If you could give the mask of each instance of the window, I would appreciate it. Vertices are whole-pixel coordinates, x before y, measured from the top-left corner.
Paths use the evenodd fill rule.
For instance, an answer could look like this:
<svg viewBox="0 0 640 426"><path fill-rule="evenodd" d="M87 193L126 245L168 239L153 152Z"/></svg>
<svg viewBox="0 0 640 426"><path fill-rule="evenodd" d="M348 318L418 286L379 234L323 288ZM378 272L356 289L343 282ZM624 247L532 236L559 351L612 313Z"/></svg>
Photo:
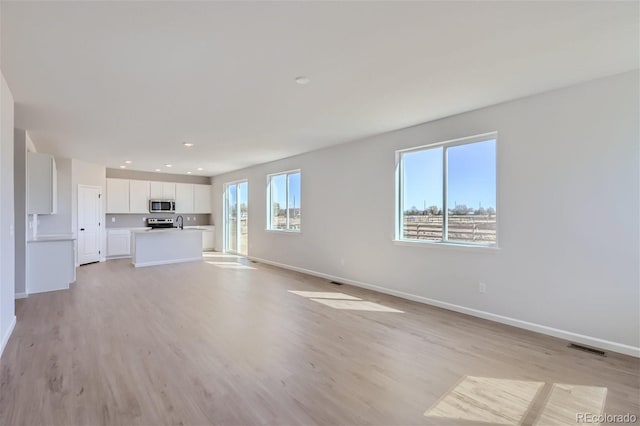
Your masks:
<svg viewBox="0 0 640 426"><path fill-rule="evenodd" d="M268 187L267 189L268 209L267 230L294 231L300 232L300 227L301 211L300 207L301 181L301 175L300 170L297 170L268 176Z"/></svg>
<svg viewBox="0 0 640 426"><path fill-rule="evenodd" d="M396 239L406 241L440 242L473 245L495 246L497 242L496 183L496 133L476 137L466 138L398 152L397 186L398 190Z"/></svg>

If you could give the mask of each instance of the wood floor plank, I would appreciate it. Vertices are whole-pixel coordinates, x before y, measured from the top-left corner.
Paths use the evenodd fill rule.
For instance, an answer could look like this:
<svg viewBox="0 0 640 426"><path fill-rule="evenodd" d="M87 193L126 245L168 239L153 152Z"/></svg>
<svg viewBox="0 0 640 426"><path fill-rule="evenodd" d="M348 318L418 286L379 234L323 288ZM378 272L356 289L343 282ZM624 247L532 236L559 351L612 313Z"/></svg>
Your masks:
<svg viewBox="0 0 640 426"><path fill-rule="evenodd" d="M0 361L0 425L314 425L458 425L489 424L457 419L424 415L466 376L510 381L545 383L545 390L556 384L607 388L604 412L640 414L640 360L608 352L606 358L571 349L561 340L351 286L341 285L339 293L401 312L337 309L302 296L289 291L335 293L335 286L321 279L233 257L212 256L200 262L135 269L124 259L80 267L77 281L70 290L35 295L16 301L17 325ZM536 398L525 418L512 413L523 424L539 423L546 402ZM508 402L489 394L477 400L494 402L507 413ZM252 268L225 267L218 262L235 262ZM564 412L562 400L556 398L552 409Z"/></svg>

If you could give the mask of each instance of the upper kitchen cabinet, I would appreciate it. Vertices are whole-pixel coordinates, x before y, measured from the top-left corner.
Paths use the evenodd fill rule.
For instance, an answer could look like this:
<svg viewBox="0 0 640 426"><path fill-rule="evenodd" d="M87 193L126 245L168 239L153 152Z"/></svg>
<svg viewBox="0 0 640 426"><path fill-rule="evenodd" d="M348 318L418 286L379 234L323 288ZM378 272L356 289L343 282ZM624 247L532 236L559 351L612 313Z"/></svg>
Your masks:
<svg viewBox="0 0 640 426"><path fill-rule="evenodd" d="M208 214L212 213L212 202L211 185L194 184L194 213L199 214Z"/></svg>
<svg viewBox="0 0 640 426"><path fill-rule="evenodd" d="M129 180L129 213L149 213L150 185L150 181L134 180Z"/></svg>
<svg viewBox="0 0 640 426"><path fill-rule="evenodd" d="M175 207L176 213L185 213L187 214L194 213L194 184L176 183L175 186Z"/></svg>
<svg viewBox="0 0 640 426"><path fill-rule="evenodd" d="M57 214L57 172L55 160L52 155L46 154L28 152L27 161L27 214Z"/></svg>
<svg viewBox="0 0 640 426"><path fill-rule="evenodd" d="M150 193L149 197L153 200L175 200L176 196L176 184L167 182L150 182Z"/></svg>
<svg viewBox="0 0 640 426"><path fill-rule="evenodd" d="M106 213L130 213L129 201L130 199L130 181L125 179L107 178L106 192L107 194L107 209Z"/></svg>

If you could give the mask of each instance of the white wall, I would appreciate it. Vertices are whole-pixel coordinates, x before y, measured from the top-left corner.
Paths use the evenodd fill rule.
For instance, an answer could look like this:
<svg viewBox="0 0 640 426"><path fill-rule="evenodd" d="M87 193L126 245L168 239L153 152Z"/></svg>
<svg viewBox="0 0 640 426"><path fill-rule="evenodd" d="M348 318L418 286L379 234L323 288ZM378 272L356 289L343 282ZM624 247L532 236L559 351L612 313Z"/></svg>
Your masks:
<svg viewBox="0 0 640 426"><path fill-rule="evenodd" d="M97 186L102 189L102 222L102 227L103 231L101 235L102 241L101 257L104 259L106 255L106 240L104 232L105 225L106 197L106 167L98 164L90 163L75 159L71 159L71 228L73 233L77 238L77 227L78 185L84 185ZM75 250L76 254L76 265L78 265L77 258L77 239L76 242Z"/></svg>
<svg viewBox="0 0 640 426"><path fill-rule="evenodd" d="M639 189L638 71L627 73L442 119L437 121L215 177L213 182L215 222L222 226L222 184L243 178L249 178L249 254L253 257L366 286L374 286L383 291L539 331L576 341L640 356ZM396 150L498 130L498 203L500 251L442 247L419 247L394 244L394 171ZM266 231L266 174L297 168L302 169L302 234L285 234ZM216 227L217 248L222 247L223 226ZM478 294L478 281L487 283L487 294Z"/></svg>
<svg viewBox="0 0 640 426"><path fill-rule="evenodd" d="M27 230L26 197L26 167L27 145L27 135L25 130L19 129L14 129L14 207L15 229L15 297L26 297L26 244Z"/></svg>
<svg viewBox="0 0 640 426"><path fill-rule="evenodd" d="M15 289L14 273L15 269L14 220L14 186L13 167L14 131L14 103L12 94L5 80L4 75L0 74L2 78L0 89L0 216L0 337L0 356L12 332L16 322L14 297Z"/></svg>

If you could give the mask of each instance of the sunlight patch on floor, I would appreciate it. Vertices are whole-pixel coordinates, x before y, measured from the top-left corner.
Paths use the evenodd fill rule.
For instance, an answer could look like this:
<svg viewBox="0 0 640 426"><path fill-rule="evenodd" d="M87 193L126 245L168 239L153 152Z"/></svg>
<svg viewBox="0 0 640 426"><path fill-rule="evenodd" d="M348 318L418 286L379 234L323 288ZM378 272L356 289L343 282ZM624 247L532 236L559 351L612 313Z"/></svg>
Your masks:
<svg viewBox="0 0 640 426"><path fill-rule="evenodd" d="M321 299L311 298L310 300L329 306L335 309L346 310L372 311L377 312L386 312L403 313L405 312L375 303L362 300L347 300L325 299Z"/></svg>
<svg viewBox="0 0 640 426"><path fill-rule="evenodd" d="M359 298L338 292L325 292L288 290L288 292L307 298L313 301L336 309L345 310L352 310L378 312L386 312L403 313L405 312L395 309L376 303L363 300Z"/></svg>
<svg viewBox="0 0 640 426"><path fill-rule="evenodd" d="M540 416L534 425L539 426L547 426L576 424L578 413L587 413L598 416L603 413L607 392L607 387L584 386L564 384L559 384L554 384Z"/></svg>
<svg viewBox="0 0 640 426"><path fill-rule="evenodd" d="M452 390L443 397L431 408L424 413L425 416L503 425L520 425L537 395L544 386L544 382L512 380L482 377L465 376Z"/></svg>
<svg viewBox="0 0 640 426"><path fill-rule="evenodd" d="M237 259L242 258L242 256L231 254L222 253L216 252L203 252L203 258L220 258Z"/></svg>
<svg viewBox="0 0 640 426"><path fill-rule="evenodd" d="M335 292L325 292L305 291L301 291L287 290L291 293L301 296L309 298L326 299L354 300L362 300L362 299L348 295L343 293Z"/></svg>
<svg viewBox="0 0 640 426"><path fill-rule="evenodd" d="M247 269L251 270L256 269L256 268L238 263L234 262L220 262L206 261L207 264L210 264L223 269Z"/></svg>

